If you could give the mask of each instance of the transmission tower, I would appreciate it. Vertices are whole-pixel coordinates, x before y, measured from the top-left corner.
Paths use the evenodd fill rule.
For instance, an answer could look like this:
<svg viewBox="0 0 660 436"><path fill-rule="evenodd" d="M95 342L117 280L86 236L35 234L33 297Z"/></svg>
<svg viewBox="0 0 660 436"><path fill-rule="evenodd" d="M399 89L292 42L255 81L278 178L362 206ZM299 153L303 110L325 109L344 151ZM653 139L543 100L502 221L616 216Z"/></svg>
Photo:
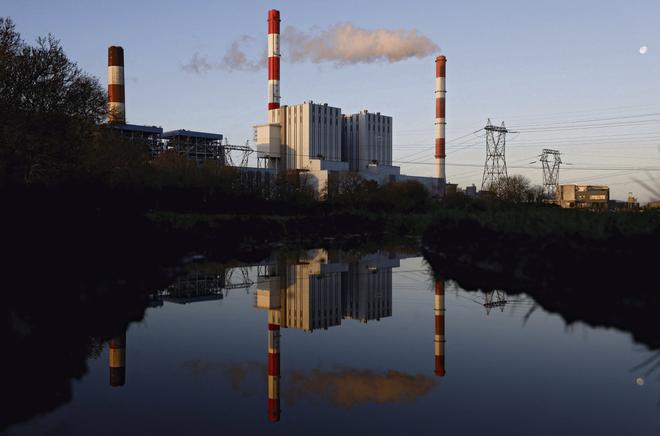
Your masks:
<svg viewBox="0 0 660 436"><path fill-rule="evenodd" d="M508 176L505 158L505 154L506 134L510 132L505 126L504 122L499 126L493 126L489 118L487 124L484 128L486 132L486 158L482 180L481 190L488 190L490 186L499 180L500 178Z"/></svg>
<svg viewBox="0 0 660 436"><path fill-rule="evenodd" d="M226 137L223 146L225 154L225 160L227 165L230 166L243 168L247 167L250 154L254 151L249 145L249 141L248 140L244 146L239 145L235 145L229 144ZM238 159L235 159L231 153L238 154Z"/></svg>
<svg viewBox="0 0 660 436"><path fill-rule="evenodd" d="M542 165L543 173L543 184L544 190L548 198L554 198L558 184L559 178L559 170L562 163L560 150L543 149L540 157L540 161Z"/></svg>

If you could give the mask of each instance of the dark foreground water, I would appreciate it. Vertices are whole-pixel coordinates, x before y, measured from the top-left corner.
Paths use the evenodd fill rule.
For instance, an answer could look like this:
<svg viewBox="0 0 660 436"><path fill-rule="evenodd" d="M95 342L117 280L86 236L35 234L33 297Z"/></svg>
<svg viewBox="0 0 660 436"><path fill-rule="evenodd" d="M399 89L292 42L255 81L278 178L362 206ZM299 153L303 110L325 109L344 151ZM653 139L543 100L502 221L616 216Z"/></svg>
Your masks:
<svg viewBox="0 0 660 436"><path fill-rule="evenodd" d="M421 256L382 251L367 255L343 255L319 249L279 256L251 265L225 265L200 261L188 264L188 271L169 286L154 291L143 320L129 324L127 331L100 345L87 361L88 372L72 382L71 398L50 411L9 427L8 434L88 434L92 435L147 434L246 434L269 433L310 434L547 434L660 435L660 355L643 344L635 343L627 331L589 327L579 322L567 325L560 315L544 312L531 297L500 292L467 292L449 280L434 279ZM44 370L57 355L42 355ZM64 345L68 338L57 337Z"/></svg>

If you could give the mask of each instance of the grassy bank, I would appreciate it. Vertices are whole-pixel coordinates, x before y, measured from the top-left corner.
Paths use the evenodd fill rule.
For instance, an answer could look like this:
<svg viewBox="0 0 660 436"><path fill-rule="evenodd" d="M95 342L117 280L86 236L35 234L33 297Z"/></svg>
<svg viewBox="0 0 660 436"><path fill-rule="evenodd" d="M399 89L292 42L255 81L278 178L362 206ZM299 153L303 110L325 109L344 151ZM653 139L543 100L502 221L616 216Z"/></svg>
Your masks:
<svg viewBox="0 0 660 436"><path fill-rule="evenodd" d="M561 283L587 290L596 290L600 286L643 285L652 280L657 259L654 254L660 241L660 213L597 213L527 205L521 206L498 207L481 210L447 210L436 214L423 236L423 247L429 258L441 268L490 276L491 282L507 287L518 287L522 285L545 286Z"/></svg>

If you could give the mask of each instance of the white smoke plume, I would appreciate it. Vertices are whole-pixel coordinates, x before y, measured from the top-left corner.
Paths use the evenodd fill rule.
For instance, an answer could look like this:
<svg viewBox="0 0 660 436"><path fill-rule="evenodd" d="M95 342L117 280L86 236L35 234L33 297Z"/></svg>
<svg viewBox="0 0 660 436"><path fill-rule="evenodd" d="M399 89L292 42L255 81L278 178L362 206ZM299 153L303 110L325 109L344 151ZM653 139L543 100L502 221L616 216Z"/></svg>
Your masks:
<svg viewBox="0 0 660 436"><path fill-rule="evenodd" d="M287 27L282 36L284 44L287 50L287 60L294 62L303 62L308 60L315 63L331 62L338 66L361 63L369 63L381 61L398 62L412 57L421 58L431 55L439 51L439 47L429 38L421 34L416 30L394 30L382 29L370 30L356 27L349 23L336 25L315 34L302 32L291 26Z"/></svg>
<svg viewBox="0 0 660 436"><path fill-rule="evenodd" d="M213 70L238 71L257 71L266 67L267 63L266 48L263 49L262 61L255 61L248 59L244 46L254 41L254 38L248 35L243 35L233 42L220 61L209 61L207 56L195 53L189 61L180 67L186 72L201 75Z"/></svg>
<svg viewBox="0 0 660 436"><path fill-rule="evenodd" d="M309 61L316 63L330 62L339 67L354 64L386 61L392 63L412 58L422 58L438 52L439 48L431 39L421 34L416 30L397 30L381 29L371 30L355 27L350 22L333 26L323 30L306 33L292 26L287 26L282 35L283 59L288 62L299 63ZM204 74L212 70L239 71L257 71L267 66L267 57L265 48L259 60L250 60L246 53L246 45L253 43L256 38L244 35L233 42L219 62L212 62L205 56L195 53L189 62L181 67L184 71L197 74Z"/></svg>

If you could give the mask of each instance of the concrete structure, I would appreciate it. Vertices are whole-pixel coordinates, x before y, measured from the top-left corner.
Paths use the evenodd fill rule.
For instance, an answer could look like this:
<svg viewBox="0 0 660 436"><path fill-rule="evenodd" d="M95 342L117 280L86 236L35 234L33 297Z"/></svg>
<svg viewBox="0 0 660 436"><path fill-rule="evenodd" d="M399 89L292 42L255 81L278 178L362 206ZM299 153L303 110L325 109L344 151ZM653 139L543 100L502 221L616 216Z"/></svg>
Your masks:
<svg viewBox="0 0 660 436"><path fill-rule="evenodd" d="M609 187L601 185L559 185L556 194L556 202L563 208L572 208L598 210L607 210L609 199Z"/></svg>
<svg viewBox="0 0 660 436"><path fill-rule="evenodd" d="M116 46L110 46L108 52L108 124L126 124L125 101L124 59L124 51L122 47Z"/></svg>
<svg viewBox="0 0 660 436"><path fill-rule="evenodd" d="M342 135L342 160L349 163L349 170L360 171L371 166L392 166L392 117L383 115L379 112L373 113L364 110L356 114L343 116Z"/></svg>
<svg viewBox="0 0 660 436"><path fill-rule="evenodd" d="M435 106L436 104L435 125L435 157L436 161L435 168L435 177L446 181L445 160L446 155L445 148L445 104L446 90L445 85L446 73L446 56L438 56L435 61L436 65Z"/></svg>

